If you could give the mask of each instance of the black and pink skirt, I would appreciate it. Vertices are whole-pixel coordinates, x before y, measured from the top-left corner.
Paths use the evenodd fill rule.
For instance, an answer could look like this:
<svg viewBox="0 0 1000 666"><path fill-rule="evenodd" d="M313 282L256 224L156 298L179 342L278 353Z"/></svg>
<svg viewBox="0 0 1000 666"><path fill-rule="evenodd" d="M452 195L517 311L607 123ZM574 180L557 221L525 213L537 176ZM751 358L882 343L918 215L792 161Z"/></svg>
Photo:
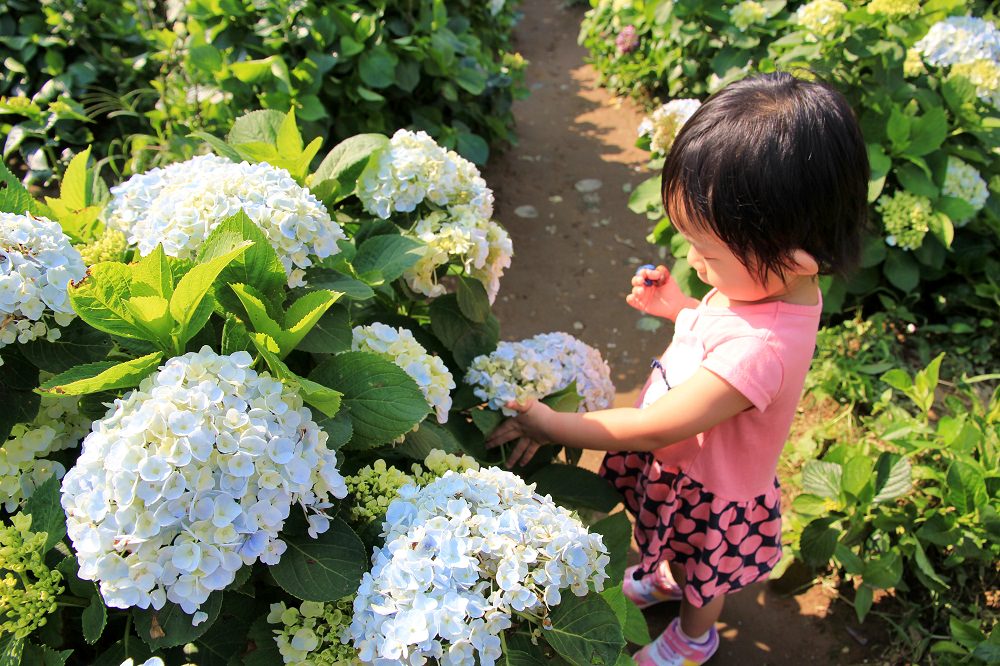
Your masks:
<svg viewBox="0 0 1000 666"><path fill-rule="evenodd" d="M694 607L701 607L716 597L730 593L767 577L781 558L780 491L777 480L769 492L746 501L734 501L716 497L697 482L674 468L664 467L650 452L610 452L606 456L599 472L623 494L625 506L635 516L635 536L641 556L636 578L652 573L661 560L682 564L685 573L684 596Z"/></svg>

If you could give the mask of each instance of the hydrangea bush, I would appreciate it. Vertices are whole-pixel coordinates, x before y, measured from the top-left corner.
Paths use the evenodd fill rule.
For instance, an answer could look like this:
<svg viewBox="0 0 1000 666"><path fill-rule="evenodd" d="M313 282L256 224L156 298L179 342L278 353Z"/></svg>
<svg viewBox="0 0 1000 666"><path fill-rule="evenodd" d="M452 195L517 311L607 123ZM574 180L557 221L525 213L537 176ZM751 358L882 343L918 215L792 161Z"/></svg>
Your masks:
<svg viewBox="0 0 1000 666"><path fill-rule="evenodd" d="M931 317L995 311L1000 302L1000 289L989 276L998 271L996 229L1000 222L1000 163L995 152L1000 114L1000 28L982 4L971 0L929 3L912 0L872 0L861 4L822 0L761 3L761 8L717 2L690 4L666 2L646 3L644 12L631 4L602 0L588 13L581 36L607 85L617 90L640 91L655 111L643 125L640 145L652 150L651 168L659 169L669 138L677 116L666 111L688 96L701 100L730 82L757 71L815 72L845 94L860 118L872 168L869 193L874 232L866 244L861 270L849 281L824 281L826 311L839 313L845 304L879 305L874 297L887 291L901 297L923 291L918 307ZM703 290L683 260L688 248L670 225L660 205L658 184L651 180L635 188L629 207L657 222L651 238L669 247L677 259L675 270L682 285L697 296ZM644 46L631 54L611 56L603 36L624 22L635 25Z"/></svg>
<svg viewBox="0 0 1000 666"><path fill-rule="evenodd" d="M366 134L348 138L316 161L320 139L304 142L294 115L260 110L237 119L225 140L203 134L208 154L144 173L108 189L84 152L70 163L58 196L36 201L5 168L0 170L3 288L8 295L3 327L45 326L2 346L0 433L0 568L8 572L0 600L0 647L8 664L198 664L363 663L375 654L348 636L361 608L369 612L362 577L372 575L372 555L388 547L381 519L403 492L501 462L503 453L485 450L486 411L469 386L455 386L475 358L495 351L500 329L490 304L511 254L509 237L492 218L492 194L473 165L423 136ZM482 636L487 656L515 650L542 661L560 656L571 663L616 662L628 636L643 642L642 620L624 613L620 585L597 592L604 577L584 566L574 545L584 541L617 584L628 544L627 520L620 513L587 529L546 498L540 519L552 544L544 559L563 582L522 582L543 595L544 610L523 595L495 607L488 628L481 614L454 616L449 631ZM619 497L604 481L551 449L522 474L496 476L494 493L522 493L525 482L566 505L610 512ZM547 618L563 640L540 641L507 606ZM477 527L483 539L499 539L508 522L497 520ZM575 633L580 614L591 620L598 640ZM417 289L416 273L439 289ZM563 373L579 360L559 359ZM506 649L495 642L503 625Z"/></svg>

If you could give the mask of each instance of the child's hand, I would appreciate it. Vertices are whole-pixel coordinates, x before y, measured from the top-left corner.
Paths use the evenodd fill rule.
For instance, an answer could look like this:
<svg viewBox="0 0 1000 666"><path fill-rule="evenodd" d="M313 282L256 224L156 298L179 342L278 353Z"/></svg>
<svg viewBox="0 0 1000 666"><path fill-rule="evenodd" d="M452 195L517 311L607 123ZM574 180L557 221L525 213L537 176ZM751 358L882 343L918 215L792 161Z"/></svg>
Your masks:
<svg viewBox="0 0 1000 666"><path fill-rule="evenodd" d="M683 293L665 266L659 265L655 269L641 268L631 280L632 291L626 298L626 302L631 306L645 313L669 319L675 321L678 312L685 307L691 307L694 300Z"/></svg>
<svg viewBox="0 0 1000 666"><path fill-rule="evenodd" d="M488 436L485 445L489 449L517 439L516 445L507 458L506 467L511 468L518 464L526 465L541 446L548 442L544 427L545 420L552 411L548 406L535 400L530 400L523 404L511 401L505 406L517 411L518 415L503 422Z"/></svg>

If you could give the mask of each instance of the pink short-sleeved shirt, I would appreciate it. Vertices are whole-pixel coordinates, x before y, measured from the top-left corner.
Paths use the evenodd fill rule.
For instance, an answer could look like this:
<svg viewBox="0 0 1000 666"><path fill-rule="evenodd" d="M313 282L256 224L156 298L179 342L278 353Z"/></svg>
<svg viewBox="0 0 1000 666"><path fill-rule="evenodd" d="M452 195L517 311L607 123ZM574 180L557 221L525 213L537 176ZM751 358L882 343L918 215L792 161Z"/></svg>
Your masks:
<svg viewBox="0 0 1000 666"><path fill-rule="evenodd" d="M777 301L743 306L720 307L707 305L714 290L694 309L683 309L676 319L674 337L660 361L663 369L654 368L640 399L641 407L647 406L690 377L702 367L718 375L747 398L754 406L694 437L653 452L660 463L678 468L718 497L738 501L753 498L772 490L778 458L788 435L814 351L822 304L800 305Z"/></svg>

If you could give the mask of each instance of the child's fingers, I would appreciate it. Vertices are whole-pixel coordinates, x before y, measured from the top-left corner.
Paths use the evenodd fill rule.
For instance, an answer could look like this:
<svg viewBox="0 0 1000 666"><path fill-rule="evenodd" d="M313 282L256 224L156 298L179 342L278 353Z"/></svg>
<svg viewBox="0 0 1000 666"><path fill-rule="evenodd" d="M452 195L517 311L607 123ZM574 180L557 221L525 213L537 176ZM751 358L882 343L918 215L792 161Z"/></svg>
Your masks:
<svg viewBox="0 0 1000 666"><path fill-rule="evenodd" d="M509 455L507 461L507 468L509 469L519 465L522 466L528 464L540 446L537 442L528 437L521 437L514 448Z"/></svg>
<svg viewBox="0 0 1000 666"><path fill-rule="evenodd" d="M488 436L485 444L487 449L496 447L515 439L521 435L521 429L515 418L509 418L504 421L493 431Z"/></svg>

